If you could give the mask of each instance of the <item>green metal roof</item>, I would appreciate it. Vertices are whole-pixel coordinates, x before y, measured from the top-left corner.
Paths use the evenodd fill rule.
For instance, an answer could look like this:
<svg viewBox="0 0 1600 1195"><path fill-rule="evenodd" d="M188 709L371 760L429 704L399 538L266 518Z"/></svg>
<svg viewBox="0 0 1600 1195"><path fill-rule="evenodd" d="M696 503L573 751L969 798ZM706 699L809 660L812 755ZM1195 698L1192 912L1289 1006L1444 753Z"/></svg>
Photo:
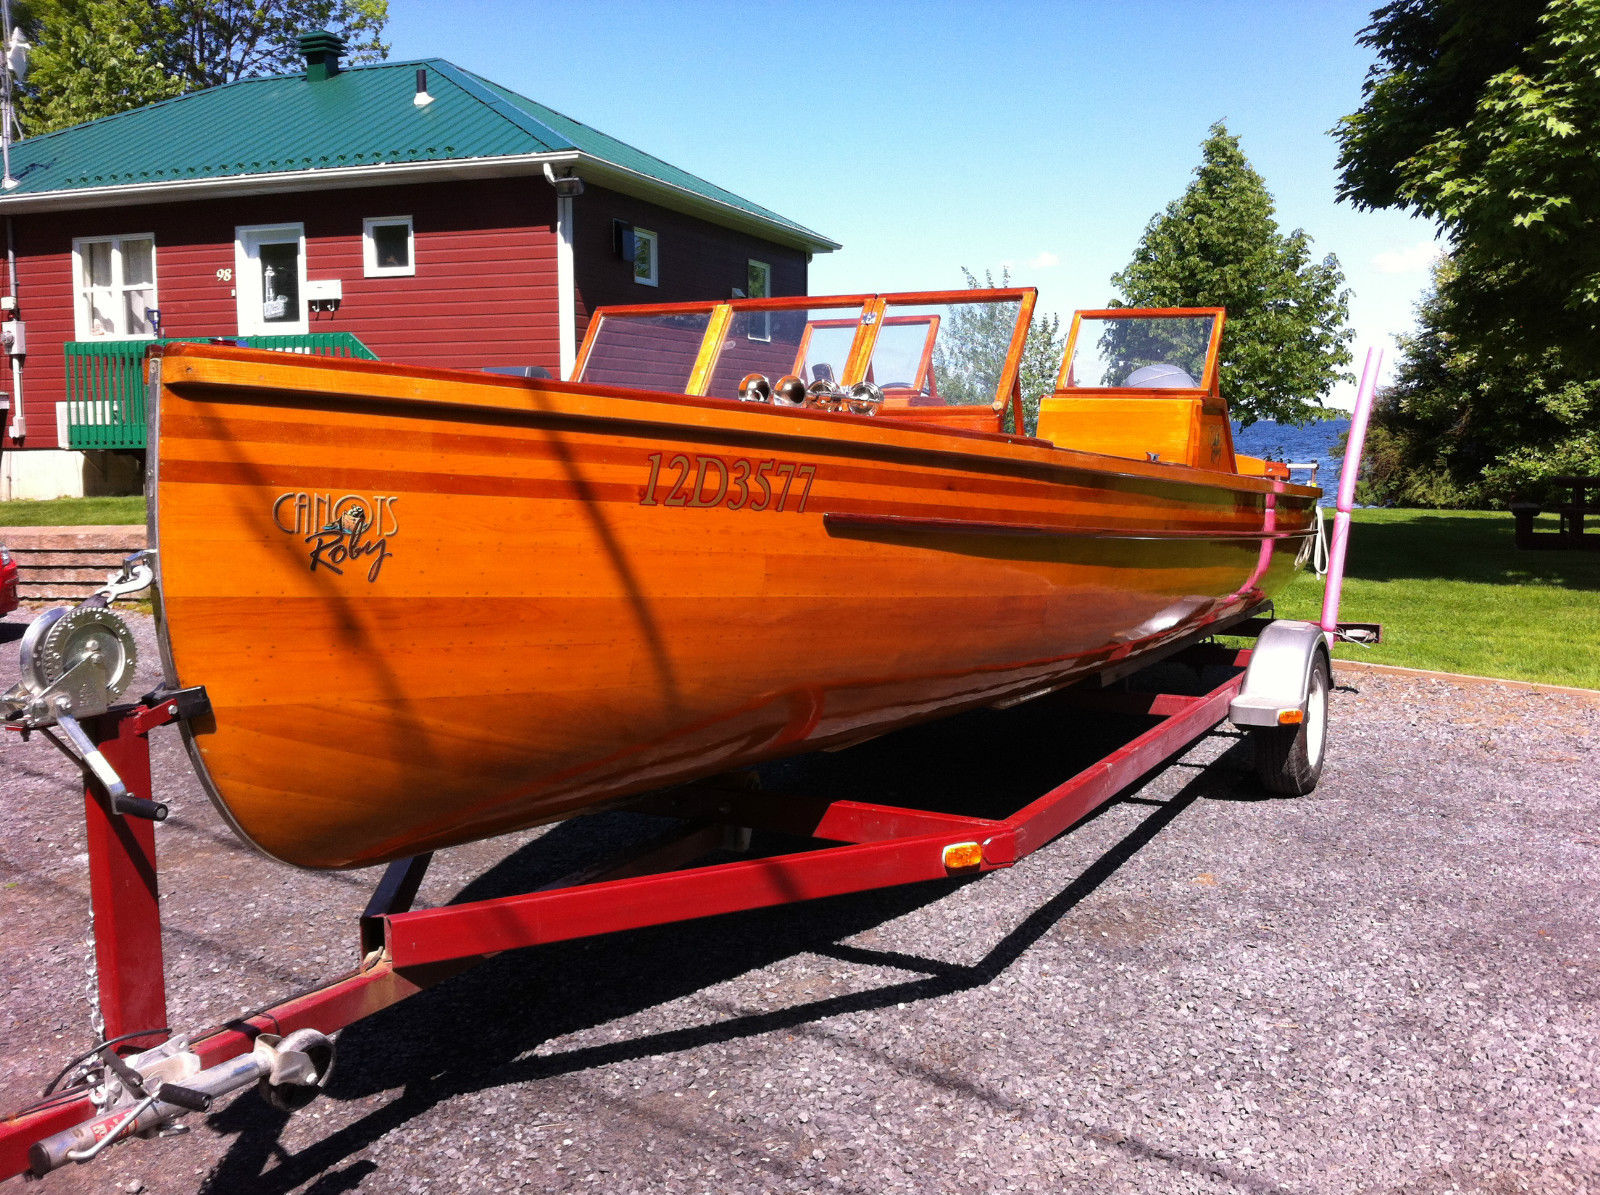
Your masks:
<svg viewBox="0 0 1600 1195"><path fill-rule="evenodd" d="M607 186L623 179L641 191L673 195L712 216L718 210L767 227L808 248L827 251L839 245L774 212L439 58L344 68L330 78L312 81L305 73L239 80L13 144L10 168L19 185L0 197L0 207L36 207L47 196L69 201L76 195L147 187L165 192L185 184L237 180L268 184L276 174L294 174L296 186L316 187L317 173L376 167L374 175L407 165L462 163L540 155L568 155L579 173ZM431 104L415 105L415 74L425 68Z"/></svg>

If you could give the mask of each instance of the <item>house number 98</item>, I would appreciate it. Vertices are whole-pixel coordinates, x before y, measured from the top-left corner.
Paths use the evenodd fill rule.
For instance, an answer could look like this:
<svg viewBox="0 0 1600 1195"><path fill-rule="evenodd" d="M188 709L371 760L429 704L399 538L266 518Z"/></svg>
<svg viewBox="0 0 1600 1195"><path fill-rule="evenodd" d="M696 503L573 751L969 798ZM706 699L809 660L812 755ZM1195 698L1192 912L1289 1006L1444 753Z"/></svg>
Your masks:
<svg viewBox="0 0 1600 1195"><path fill-rule="evenodd" d="M216 279L220 282L231 282L233 277L233 270L230 268L220 268L216 270Z"/></svg>

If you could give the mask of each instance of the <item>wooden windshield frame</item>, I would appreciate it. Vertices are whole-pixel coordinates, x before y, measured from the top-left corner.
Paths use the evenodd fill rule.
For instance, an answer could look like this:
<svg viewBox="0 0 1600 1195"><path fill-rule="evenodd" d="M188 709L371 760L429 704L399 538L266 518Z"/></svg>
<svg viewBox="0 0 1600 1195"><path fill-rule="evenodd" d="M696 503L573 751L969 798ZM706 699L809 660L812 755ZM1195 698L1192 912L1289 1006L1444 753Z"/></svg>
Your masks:
<svg viewBox="0 0 1600 1195"><path fill-rule="evenodd" d="M1218 307L1171 308L1142 308L1125 307L1106 309L1082 309L1074 312L1062 362L1058 370L1055 387L1057 393L1083 395L1147 395L1221 397L1218 361L1226 316L1226 309ZM1194 387L1150 388L1130 387L1091 387L1068 384L1083 320L1190 318L1211 317L1213 321L1208 344L1205 364L1199 386Z"/></svg>

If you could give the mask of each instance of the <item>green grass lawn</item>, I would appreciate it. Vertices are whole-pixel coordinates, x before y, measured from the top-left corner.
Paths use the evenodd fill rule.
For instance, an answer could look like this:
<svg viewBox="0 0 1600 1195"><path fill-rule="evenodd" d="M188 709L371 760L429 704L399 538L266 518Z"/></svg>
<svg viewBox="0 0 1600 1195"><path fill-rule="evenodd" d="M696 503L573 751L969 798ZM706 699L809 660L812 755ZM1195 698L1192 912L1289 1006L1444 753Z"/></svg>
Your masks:
<svg viewBox="0 0 1600 1195"><path fill-rule="evenodd" d="M140 495L123 497L65 498L49 500L17 500L0 502L0 526L68 526L142 524L146 519L145 499Z"/></svg>
<svg viewBox="0 0 1600 1195"><path fill-rule="evenodd" d="M1383 644L1369 649L1340 644L1335 657L1430 669L1600 689L1600 551L1518 551L1513 545L1513 523L1509 513L1375 509L1354 511L1340 619L1383 623ZM1280 617L1319 619L1323 584L1313 575L1301 575L1276 603Z"/></svg>

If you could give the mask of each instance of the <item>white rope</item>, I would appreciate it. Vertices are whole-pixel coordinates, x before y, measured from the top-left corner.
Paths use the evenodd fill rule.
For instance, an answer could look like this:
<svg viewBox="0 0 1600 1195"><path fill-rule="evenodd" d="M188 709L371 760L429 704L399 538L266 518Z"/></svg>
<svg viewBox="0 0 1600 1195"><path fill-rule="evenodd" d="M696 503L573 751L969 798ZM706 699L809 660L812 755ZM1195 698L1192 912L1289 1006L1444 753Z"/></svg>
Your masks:
<svg viewBox="0 0 1600 1195"><path fill-rule="evenodd" d="M1315 508L1317 515L1317 532L1312 561L1313 568L1318 577L1326 577L1329 565L1329 547L1326 520L1326 509L1319 504Z"/></svg>

